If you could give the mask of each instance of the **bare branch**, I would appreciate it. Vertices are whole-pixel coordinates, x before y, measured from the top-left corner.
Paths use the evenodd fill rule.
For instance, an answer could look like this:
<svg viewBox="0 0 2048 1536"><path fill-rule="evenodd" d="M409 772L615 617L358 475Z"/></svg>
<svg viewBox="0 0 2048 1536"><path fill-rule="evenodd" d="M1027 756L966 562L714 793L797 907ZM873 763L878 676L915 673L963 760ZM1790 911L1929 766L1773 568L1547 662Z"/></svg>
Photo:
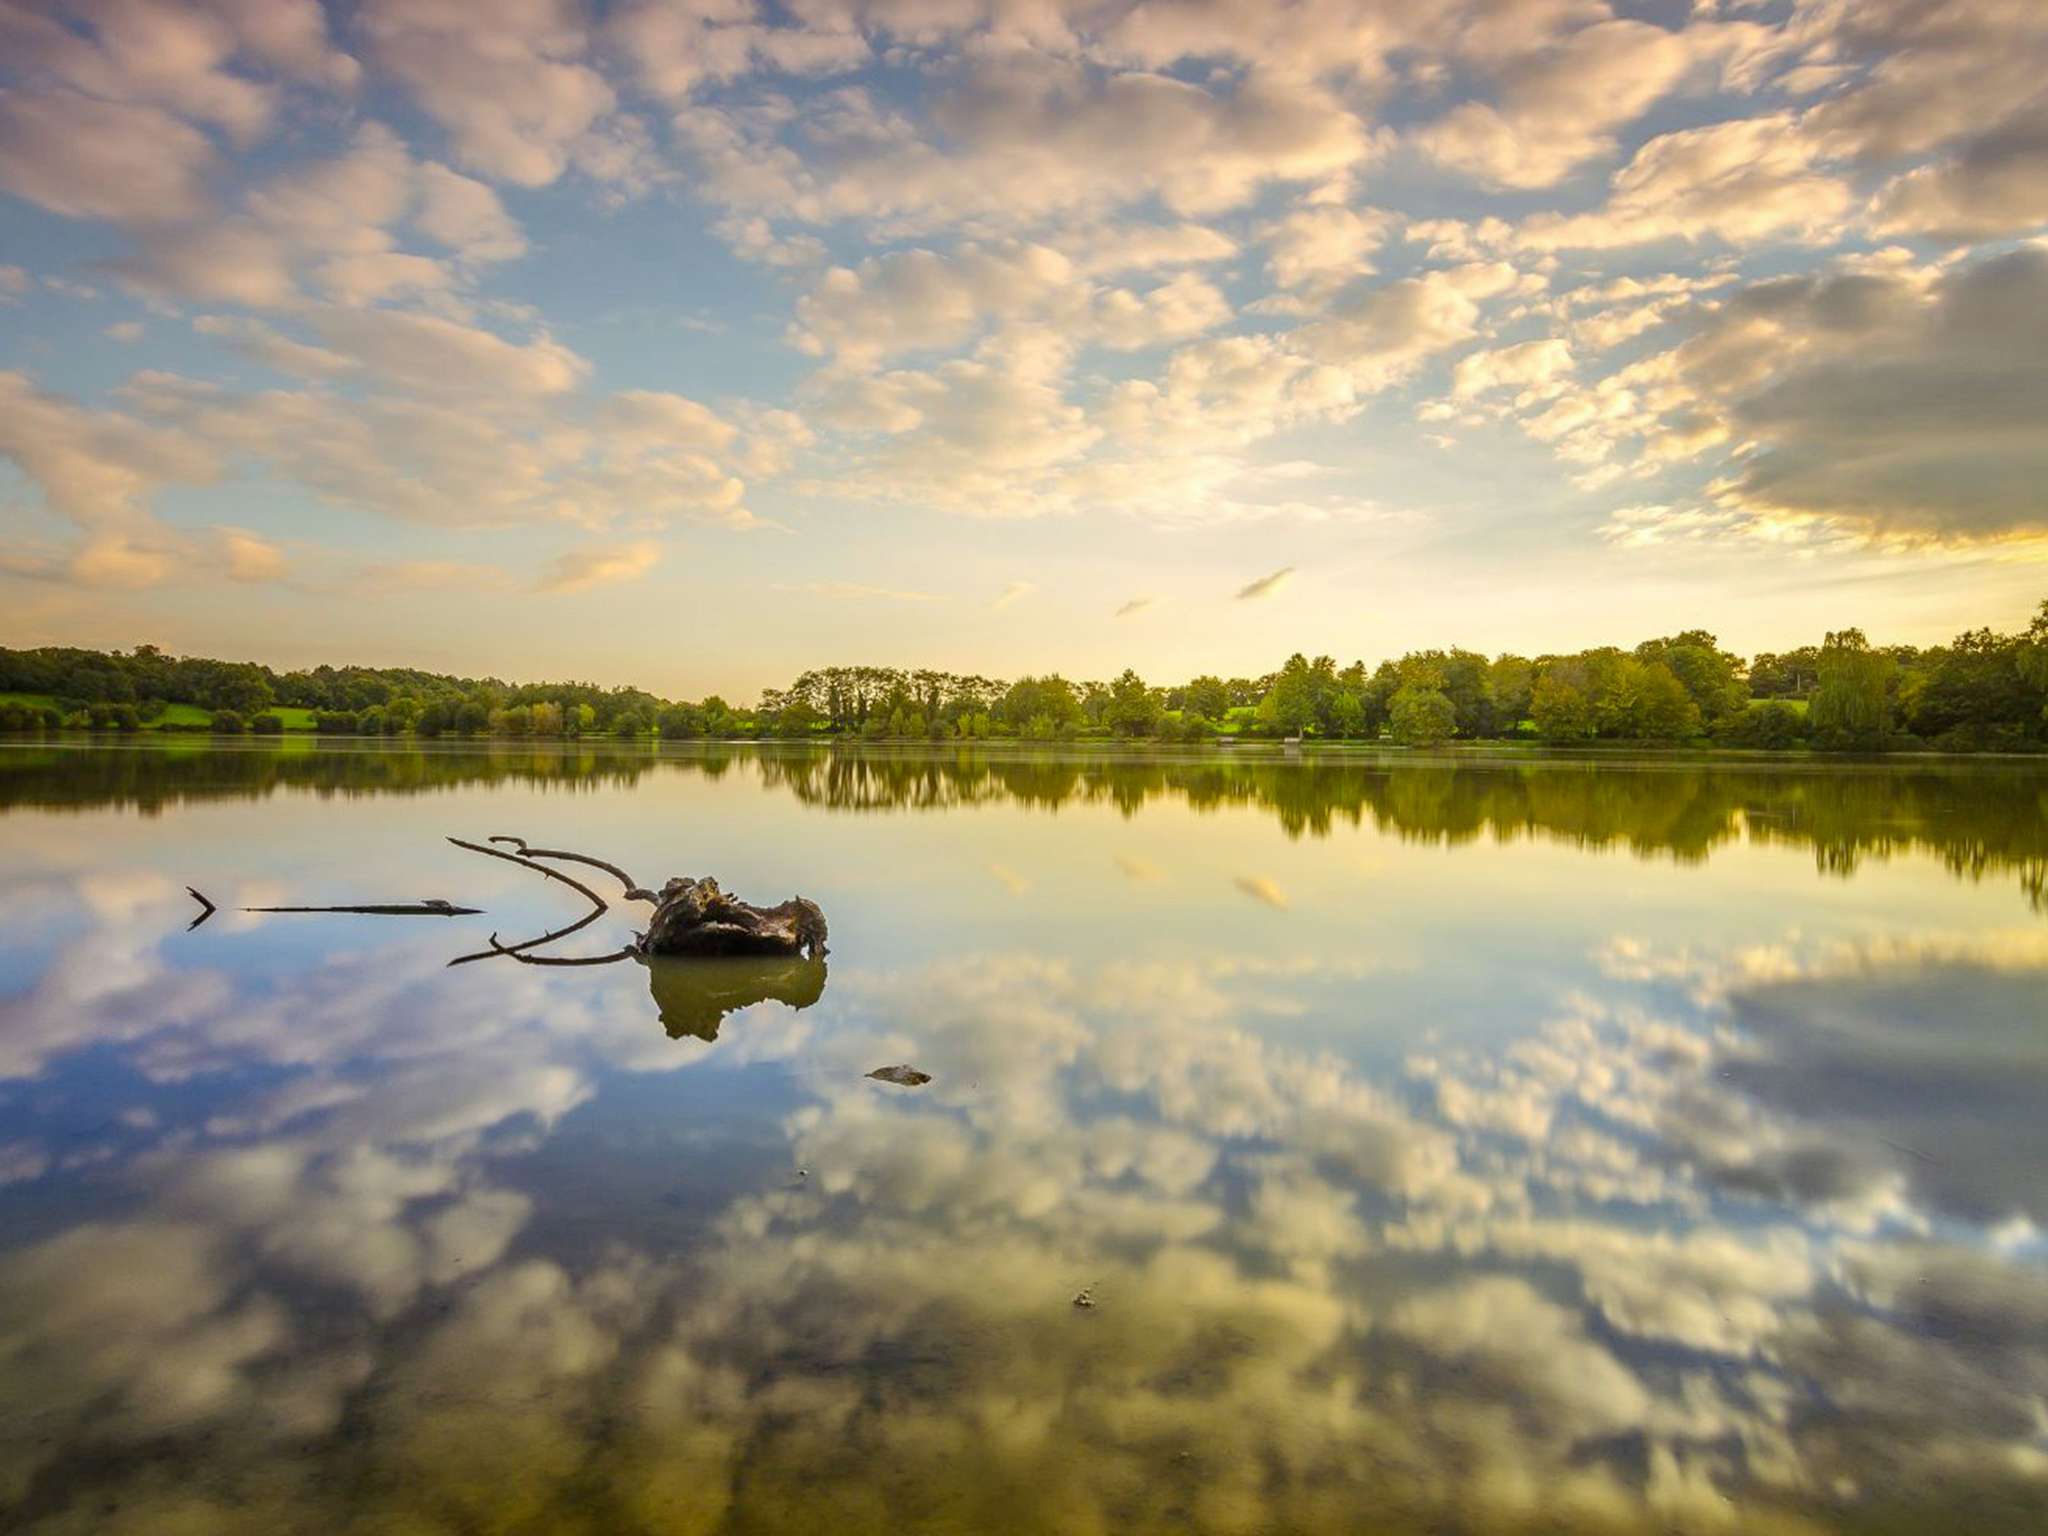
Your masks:
<svg viewBox="0 0 2048 1536"><path fill-rule="evenodd" d="M560 881L583 895L591 904L591 910L575 922L512 946L502 945L494 933L489 949L458 957L449 962L450 966L506 955L523 959L523 951L534 949L572 934L589 925L609 910L608 903L588 886L568 875L539 863L528 857L456 838L449 837L449 843L466 850L507 861L538 872L550 879Z"/></svg>
<svg viewBox="0 0 2048 1536"><path fill-rule="evenodd" d="M192 931L204 923L218 910L216 905L194 887L187 886L188 893L201 904L203 911L188 924L187 932Z"/></svg>
<svg viewBox="0 0 2048 1536"><path fill-rule="evenodd" d="M404 916L418 915L441 916L480 915L485 910L456 906L439 897L414 903L373 904L317 906L275 906L243 907L240 911L258 913L329 913Z"/></svg>
<svg viewBox="0 0 2048 1536"><path fill-rule="evenodd" d="M511 835L492 835L487 841L512 845L523 855L533 858L555 859L580 863L606 871L619 880L624 888L624 899L638 900L657 905L660 899L658 894L643 887L619 866L595 857L567 850L539 849L530 847L524 838Z"/></svg>

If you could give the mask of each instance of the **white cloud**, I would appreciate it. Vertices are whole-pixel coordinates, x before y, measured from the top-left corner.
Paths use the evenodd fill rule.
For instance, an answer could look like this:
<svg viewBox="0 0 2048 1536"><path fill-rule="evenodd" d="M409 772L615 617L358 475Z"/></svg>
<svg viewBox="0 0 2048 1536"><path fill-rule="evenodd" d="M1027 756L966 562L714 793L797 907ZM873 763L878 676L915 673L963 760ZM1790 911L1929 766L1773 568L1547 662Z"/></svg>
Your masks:
<svg viewBox="0 0 2048 1536"><path fill-rule="evenodd" d="M1572 371L1574 364L1569 344L1561 339L1549 338L1471 353L1459 360L1453 372L1453 397L1467 400L1503 388L1516 388L1542 395L1553 380Z"/></svg>
<svg viewBox="0 0 2048 1536"><path fill-rule="evenodd" d="M545 336L528 342L509 342L486 330L431 315L367 309L325 309L310 315L311 326L330 350L370 370L390 384L431 394L453 396L479 395L539 400L577 389L591 371L588 361Z"/></svg>
<svg viewBox="0 0 2048 1536"><path fill-rule="evenodd" d="M1569 216L1539 215L1524 222L1517 239L1531 250L1601 249L1675 239L1693 241L1712 238L1740 245L1770 238L1798 240L1831 237L1840 229L1853 204L1849 186L1821 167L1816 145L1788 113L1733 120L1665 134L1649 140L1611 180L1608 202L1596 212Z"/></svg>
<svg viewBox="0 0 2048 1536"><path fill-rule="evenodd" d="M853 87L807 102L796 117L759 118L728 108L692 107L677 116L677 132L697 159L706 194L735 210L817 224L849 219L889 219L924 228L974 218L992 222L1026 222L1057 212L1108 212L1156 196L1178 215L1200 215L1242 206L1271 181L1318 181L1356 165L1374 151L1363 125L1335 96L1318 86L1253 74L1231 89L1214 91L1161 75L1130 71L1097 77L1080 65L1040 54L1006 53L975 58L930 105L929 132ZM823 175L804 155L816 154L831 170Z"/></svg>
<svg viewBox="0 0 2048 1536"><path fill-rule="evenodd" d="M68 92L13 89L0 92L0 188L62 215L142 226L194 218L208 206L205 178L214 163L214 150L204 134L155 106L98 100Z"/></svg>
<svg viewBox="0 0 2048 1536"><path fill-rule="evenodd" d="M637 541L626 545L588 547L568 551L551 559L536 583L536 591L566 593L637 580L659 562L661 550L653 541Z"/></svg>
<svg viewBox="0 0 2048 1536"><path fill-rule="evenodd" d="M471 262L497 262L516 259L528 249L524 234L489 186L432 162L419 167L421 207L414 221L422 233Z"/></svg>
<svg viewBox="0 0 2048 1536"><path fill-rule="evenodd" d="M1259 234L1268 251L1268 271L1282 288L1325 289L1373 272L1369 258L1385 238L1394 221L1383 211L1309 202L1261 228Z"/></svg>
<svg viewBox="0 0 2048 1536"><path fill-rule="evenodd" d="M440 0L366 0L357 20L381 67L406 85L420 106L449 133L456 157L464 165L521 186L545 186L564 173L578 144L616 105L615 93L588 60L589 40L578 9L568 0L513 0L485 11Z"/></svg>
<svg viewBox="0 0 2048 1536"><path fill-rule="evenodd" d="M1493 100L1472 100L1452 108L1418 133L1420 146L1442 163L1497 185L1520 188L1550 186L1584 162L1614 151L1613 130L1636 119L1673 86L1697 58L1700 33L1676 32L1637 20L1600 20L1544 46L1518 51L1501 61L1495 73Z"/></svg>

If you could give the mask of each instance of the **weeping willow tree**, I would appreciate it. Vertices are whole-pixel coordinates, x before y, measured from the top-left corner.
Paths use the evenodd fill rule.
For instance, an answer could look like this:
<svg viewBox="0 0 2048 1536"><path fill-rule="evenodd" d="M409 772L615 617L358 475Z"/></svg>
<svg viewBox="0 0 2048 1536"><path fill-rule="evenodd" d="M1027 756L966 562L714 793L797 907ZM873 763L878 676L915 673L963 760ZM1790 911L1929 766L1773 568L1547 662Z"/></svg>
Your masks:
<svg viewBox="0 0 2048 1536"><path fill-rule="evenodd" d="M1871 649L1862 630L1853 628L1827 634L1818 659L1818 685L1808 713L1817 741L1824 745L1855 750L1881 750L1891 730L1890 685L1897 666L1891 655Z"/></svg>

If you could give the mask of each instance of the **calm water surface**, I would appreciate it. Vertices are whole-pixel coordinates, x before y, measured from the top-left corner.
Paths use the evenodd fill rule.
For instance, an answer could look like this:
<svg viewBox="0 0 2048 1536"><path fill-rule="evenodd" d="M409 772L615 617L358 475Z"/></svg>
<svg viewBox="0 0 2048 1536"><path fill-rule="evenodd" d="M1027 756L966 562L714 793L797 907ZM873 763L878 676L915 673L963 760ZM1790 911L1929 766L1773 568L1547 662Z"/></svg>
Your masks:
<svg viewBox="0 0 2048 1536"><path fill-rule="evenodd" d="M0 1528L91 1533L2025 1531L2048 1529L2048 777L2027 767L1837 767L747 750L371 751L0 745ZM703 873L758 901L810 895L831 918L830 969L446 966L447 960L577 916L573 893L442 841L497 832L613 858L645 882ZM488 909L472 919L256 915L233 907L432 898ZM638 909L618 907L561 951L615 949ZM864 1076L899 1061L933 1075L911 1090ZM224 909L195 932L191 883Z"/></svg>

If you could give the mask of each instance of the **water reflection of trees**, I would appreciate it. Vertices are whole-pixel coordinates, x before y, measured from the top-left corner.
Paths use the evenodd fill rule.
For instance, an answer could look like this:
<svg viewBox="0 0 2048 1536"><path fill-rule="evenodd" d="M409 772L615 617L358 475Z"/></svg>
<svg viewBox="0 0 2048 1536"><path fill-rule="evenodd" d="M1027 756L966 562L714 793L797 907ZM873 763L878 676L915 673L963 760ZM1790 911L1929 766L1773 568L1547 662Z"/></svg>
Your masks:
<svg viewBox="0 0 2048 1536"><path fill-rule="evenodd" d="M630 787L666 760L654 748L553 746L387 750L290 743L280 747L219 748L206 745L92 749L32 745L0 751L0 808L72 809L131 808L149 815L182 803L234 799L258 800L284 791L347 798L429 793L471 786L511 783L594 791ZM701 755L691 760L693 770L715 776L723 772L731 758Z"/></svg>
<svg viewBox="0 0 2048 1536"><path fill-rule="evenodd" d="M1823 872L1850 875L1864 859L1915 850L1933 851L1959 877L2015 870L2038 906L2048 877L2048 777L2037 769L1946 766L1784 769L1715 763L1667 764L1573 760L1458 762L1385 759L1337 762L1276 758L1127 760L1106 754L1009 759L967 752L947 756L775 755L760 759L762 777L808 805L857 812L954 808L1005 802L1053 810L1069 804L1114 806L1129 816L1151 801L1180 801L1199 811L1243 806L1271 812L1291 837L1328 835L1338 824L1371 825L1406 840L1450 845L1540 837L1582 847L1701 862L1722 845L1739 842L1811 848Z"/></svg>
<svg viewBox="0 0 2048 1536"><path fill-rule="evenodd" d="M1914 850L1934 853L1961 879L2015 872L2036 907L2048 904L2048 774L2032 765L1773 765L1616 759L1430 760L1362 756L1338 760L1271 755L1140 757L1110 751L996 752L975 748L882 752L716 745L687 749L574 745L386 750L304 748L75 750L38 746L0 752L0 807L133 807L147 814L181 802L293 793L347 796L420 793L505 782L593 791L628 788L662 772L721 778L741 767L809 808L871 814L1014 805L1037 811L1110 805L1128 817L1152 802L1182 803L1199 812L1245 807L1272 814L1290 837L1327 836L1339 825L1369 825L1406 840L1450 845L1540 837L1581 848L1698 862L1723 845L1740 842L1811 849L1822 872L1847 876L1865 860Z"/></svg>

